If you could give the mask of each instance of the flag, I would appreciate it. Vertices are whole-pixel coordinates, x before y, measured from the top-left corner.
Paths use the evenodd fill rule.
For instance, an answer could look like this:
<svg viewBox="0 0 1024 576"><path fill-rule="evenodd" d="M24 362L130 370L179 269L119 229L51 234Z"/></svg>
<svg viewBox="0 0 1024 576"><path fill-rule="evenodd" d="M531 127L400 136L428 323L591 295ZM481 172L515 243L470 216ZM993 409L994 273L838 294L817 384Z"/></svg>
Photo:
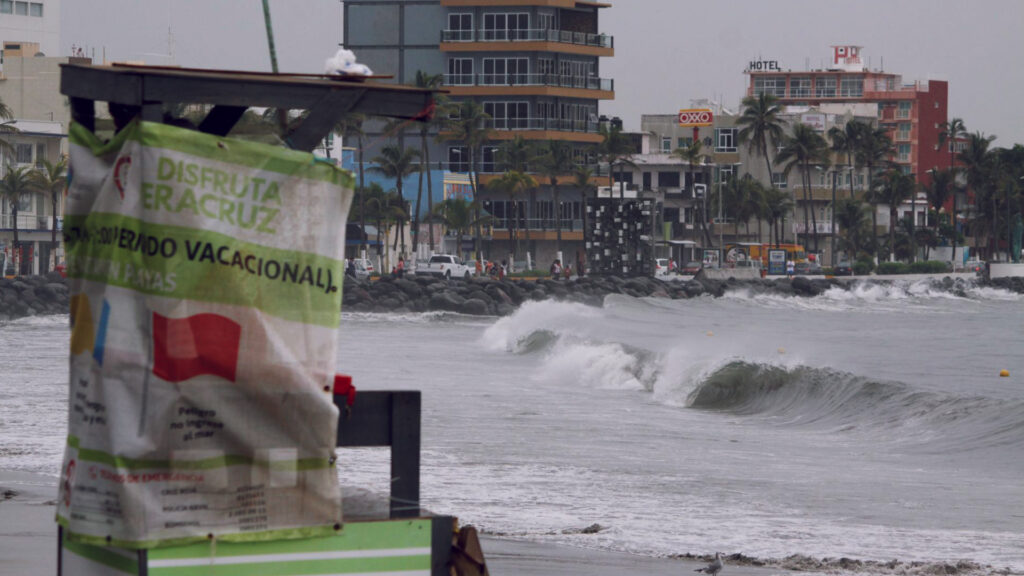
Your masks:
<svg viewBox="0 0 1024 576"><path fill-rule="evenodd" d="M215 314L205 313L182 318L168 318L154 312L152 326L153 348L153 374L168 382L181 382L202 374L214 375L235 382L241 331L241 326L229 318Z"/></svg>

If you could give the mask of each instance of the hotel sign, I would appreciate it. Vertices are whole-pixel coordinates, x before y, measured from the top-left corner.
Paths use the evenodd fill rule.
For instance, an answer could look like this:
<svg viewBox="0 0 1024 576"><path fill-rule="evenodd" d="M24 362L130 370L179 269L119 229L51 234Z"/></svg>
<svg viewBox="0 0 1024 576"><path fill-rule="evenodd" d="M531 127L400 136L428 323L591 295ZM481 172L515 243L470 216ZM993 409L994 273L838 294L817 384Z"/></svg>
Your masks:
<svg viewBox="0 0 1024 576"><path fill-rule="evenodd" d="M748 71L781 71L777 61L773 60L755 60L749 62Z"/></svg>
<svg viewBox="0 0 1024 576"><path fill-rule="evenodd" d="M709 109L684 109L679 111L678 115L679 127L690 127L713 126L713 112Z"/></svg>

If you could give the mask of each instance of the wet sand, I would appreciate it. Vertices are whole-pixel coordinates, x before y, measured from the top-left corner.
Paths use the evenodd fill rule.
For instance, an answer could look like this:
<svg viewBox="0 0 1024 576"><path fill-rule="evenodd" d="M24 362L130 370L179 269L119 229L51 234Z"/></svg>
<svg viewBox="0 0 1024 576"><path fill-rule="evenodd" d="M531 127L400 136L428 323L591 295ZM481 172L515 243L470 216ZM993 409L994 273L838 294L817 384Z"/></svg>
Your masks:
<svg viewBox="0 0 1024 576"><path fill-rule="evenodd" d="M57 479L35 474L0 470L0 576L46 575L56 573L57 525L54 520L57 492ZM648 576L665 576L691 573L707 563L683 559L652 558L622 553L607 552L489 537L484 537L482 544L490 573L494 576L617 576L624 574L640 574ZM721 574L729 576L761 576L782 573L778 570L726 565Z"/></svg>

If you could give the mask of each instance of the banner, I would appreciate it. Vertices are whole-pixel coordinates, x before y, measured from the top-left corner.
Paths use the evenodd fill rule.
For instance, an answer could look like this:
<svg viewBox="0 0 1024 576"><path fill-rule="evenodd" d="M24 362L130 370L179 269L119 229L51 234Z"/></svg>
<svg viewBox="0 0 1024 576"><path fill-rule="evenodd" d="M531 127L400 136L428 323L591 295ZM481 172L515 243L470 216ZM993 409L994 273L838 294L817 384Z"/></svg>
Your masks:
<svg viewBox="0 0 1024 576"><path fill-rule="evenodd" d="M352 192L352 176L305 153L146 122L135 122L105 144L78 124L70 128L71 175L63 230L71 290L71 332L68 442L62 472L57 518L73 540L138 549L213 537L238 540L301 537L332 533L342 514L334 457L338 414L330 394L334 372L344 264L344 233Z"/></svg>

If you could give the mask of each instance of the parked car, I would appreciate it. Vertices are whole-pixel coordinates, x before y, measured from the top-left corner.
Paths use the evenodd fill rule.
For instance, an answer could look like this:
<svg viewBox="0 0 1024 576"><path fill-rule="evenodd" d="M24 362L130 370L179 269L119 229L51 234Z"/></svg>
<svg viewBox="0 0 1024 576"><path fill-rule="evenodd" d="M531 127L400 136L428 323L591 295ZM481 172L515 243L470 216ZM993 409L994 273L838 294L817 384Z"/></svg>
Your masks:
<svg viewBox="0 0 1024 576"><path fill-rule="evenodd" d="M655 276L664 276L669 274L669 260L666 258L657 258L655 261Z"/></svg>
<svg viewBox="0 0 1024 576"><path fill-rule="evenodd" d="M367 259L354 259L353 262L355 270L356 279L366 279L375 273L375 268L371 261Z"/></svg>
<svg viewBox="0 0 1024 576"><path fill-rule="evenodd" d="M475 270L475 262L470 265L468 265L455 255L439 254L435 254L430 257L429 261L419 264L416 269L416 275L432 275L441 277L446 279L457 278L470 278Z"/></svg>
<svg viewBox="0 0 1024 576"><path fill-rule="evenodd" d="M680 274L685 275L695 275L700 271L702 267L702 263L697 261L690 261L680 268Z"/></svg>
<svg viewBox="0 0 1024 576"><path fill-rule="evenodd" d="M833 268L833 275L838 276L853 276L853 270L852 263L848 261L841 261Z"/></svg>

